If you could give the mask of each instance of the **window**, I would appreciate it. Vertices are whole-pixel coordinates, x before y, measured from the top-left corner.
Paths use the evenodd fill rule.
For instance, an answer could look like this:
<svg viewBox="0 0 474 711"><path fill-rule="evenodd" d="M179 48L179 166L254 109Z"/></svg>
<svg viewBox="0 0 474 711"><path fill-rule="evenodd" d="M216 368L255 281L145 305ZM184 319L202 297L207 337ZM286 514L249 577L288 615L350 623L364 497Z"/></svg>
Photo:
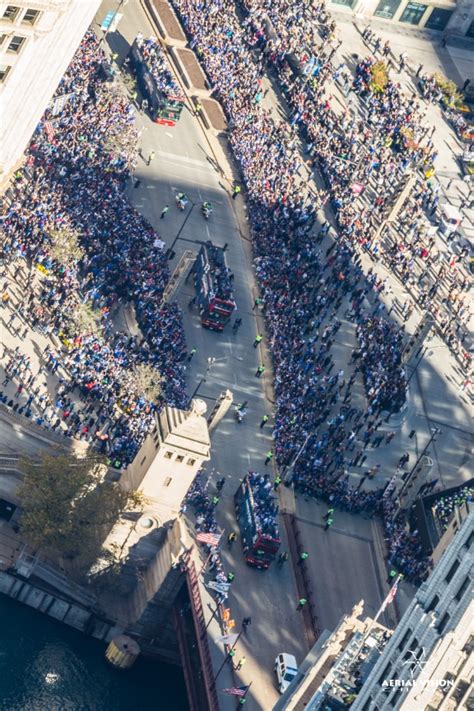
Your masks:
<svg viewBox="0 0 474 711"><path fill-rule="evenodd" d="M440 8L434 8L429 17L425 25L425 28L433 30L442 31L445 29L452 15L453 11L451 10Z"/></svg>
<svg viewBox="0 0 474 711"><path fill-rule="evenodd" d="M378 684L381 685L383 681L389 679L390 677L391 665L390 661L384 668L379 677Z"/></svg>
<svg viewBox="0 0 474 711"><path fill-rule="evenodd" d="M19 53L20 50L22 46L26 40L26 38L21 36L14 36L10 42L7 51L13 53Z"/></svg>
<svg viewBox="0 0 474 711"><path fill-rule="evenodd" d="M6 34L1 34L0 37L0 46L2 45L5 40L7 36Z"/></svg>
<svg viewBox="0 0 474 711"><path fill-rule="evenodd" d="M461 679L458 683L453 692L452 697L455 701L459 704L464 696L469 687L469 682L465 681L466 680Z"/></svg>
<svg viewBox="0 0 474 711"><path fill-rule="evenodd" d="M187 463L188 466L194 466L196 461L196 460L191 458L189 459L188 459L186 463Z"/></svg>
<svg viewBox="0 0 474 711"><path fill-rule="evenodd" d="M168 487L169 487L172 481L172 478L170 477L166 477L163 483L163 486Z"/></svg>
<svg viewBox="0 0 474 711"><path fill-rule="evenodd" d="M474 539L474 532L471 532L471 533L467 539L465 545L467 549L471 549L470 548ZM474 32L473 32L472 37L474 37ZM474 22L473 24L473 29L474 31Z"/></svg>
<svg viewBox="0 0 474 711"><path fill-rule="evenodd" d="M143 466L143 465L145 462L147 458L148 457L144 456L140 463L140 467Z"/></svg>
<svg viewBox="0 0 474 711"><path fill-rule="evenodd" d="M169 451L166 451L164 455L165 458L168 459L172 459L173 457L173 452Z"/></svg>
<svg viewBox="0 0 474 711"><path fill-rule="evenodd" d="M8 5L4 12L3 17L3 18L12 22L14 22L17 17L20 10L20 8L16 6L10 5Z"/></svg>
<svg viewBox="0 0 474 711"><path fill-rule="evenodd" d="M457 592L454 597L454 599L458 602L462 599L467 589L469 588L470 584L470 578L466 577Z"/></svg>
<svg viewBox="0 0 474 711"><path fill-rule="evenodd" d="M6 79L11 69L11 66L5 65L0 65L0 83L3 83Z"/></svg>
<svg viewBox="0 0 474 711"><path fill-rule="evenodd" d="M381 0L378 5L374 13L375 16L380 17L386 19L392 19L394 16L400 5L401 0Z"/></svg>
<svg viewBox="0 0 474 711"><path fill-rule="evenodd" d="M408 629L406 633L404 635L397 648L398 650L402 650L405 646L408 640L412 633L411 629Z"/></svg>
<svg viewBox="0 0 474 711"><path fill-rule="evenodd" d="M400 696L402 692L402 688L400 688L396 690L389 702L392 707L394 707L396 706Z"/></svg>
<svg viewBox="0 0 474 711"><path fill-rule="evenodd" d="M40 10L31 9L27 9L22 19L22 23L24 24L28 24L33 25L35 24L40 14Z"/></svg>
<svg viewBox="0 0 474 711"><path fill-rule="evenodd" d="M450 619L450 615L447 613L445 613L437 627L438 634L442 634L448 623Z"/></svg>
<svg viewBox="0 0 474 711"><path fill-rule="evenodd" d="M346 6L347 7L352 8L355 2L355 0L332 0L332 3L338 5Z"/></svg>
<svg viewBox="0 0 474 711"><path fill-rule="evenodd" d="M178 455L176 456L176 460L178 463L182 463L184 460L184 455Z"/></svg>
<svg viewBox="0 0 474 711"><path fill-rule="evenodd" d="M471 635L462 650L465 653L470 655L474 650L474 635Z"/></svg>
<svg viewBox="0 0 474 711"><path fill-rule="evenodd" d="M459 567L460 563L458 559L455 560L455 561L448 572L445 578L446 583L450 582L454 576L456 572Z"/></svg>
<svg viewBox="0 0 474 711"><path fill-rule="evenodd" d="M400 18L400 22L405 22L409 24L415 25L419 24L428 6L425 4L414 2L408 2Z"/></svg>
<svg viewBox="0 0 474 711"><path fill-rule="evenodd" d="M433 611L439 602L439 596L435 594L430 603L426 609L426 611L427 613Z"/></svg>

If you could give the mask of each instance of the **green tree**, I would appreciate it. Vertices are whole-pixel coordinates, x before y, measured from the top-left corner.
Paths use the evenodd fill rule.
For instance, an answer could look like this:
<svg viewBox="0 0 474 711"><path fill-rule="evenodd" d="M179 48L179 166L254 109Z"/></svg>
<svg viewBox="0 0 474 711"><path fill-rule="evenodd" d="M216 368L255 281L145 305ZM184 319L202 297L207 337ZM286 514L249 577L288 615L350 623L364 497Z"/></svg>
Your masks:
<svg viewBox="0 0 474 711"><path fill-rule="evenodd" d="M67 558L80 559L86 567L100 555L103 540L122 514L131 511L142 511L144 502L142 495L137 492L125 492L117 483L111 483L105 478L107 467L102 458L95 456L78 459L71 454L62 451L55 455L44 454L39 462L24 458L20 464L23 480L18 492L22 508L20 530L25 539L36 548L50 549Z"/></svg>

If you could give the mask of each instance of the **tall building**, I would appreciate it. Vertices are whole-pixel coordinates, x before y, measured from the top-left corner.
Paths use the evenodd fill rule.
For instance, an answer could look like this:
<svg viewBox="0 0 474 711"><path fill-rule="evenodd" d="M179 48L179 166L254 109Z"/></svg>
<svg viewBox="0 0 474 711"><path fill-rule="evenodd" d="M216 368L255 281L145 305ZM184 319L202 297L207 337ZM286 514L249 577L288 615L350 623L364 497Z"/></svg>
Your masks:
<svg viewBox="0 0 474 711"><path fill-rule="evenodd" d="M381 20L399 24L406 27L410 26L431 31L445 32L451 36L474 38L474 5L471 0L426 0L422 2L413 2L409 0L331 0L331 5L335 11L344 8L349 9L358 15L368 19Z"/></svg>
<svg viewBox="0 0 474 711"><path fill-rule="evenodd" d="M349 615L344 616L333 633L324 630L311 650L299 666L297 675L286 691L275 705L272 711L322 711L347 708L357 694L358 690L384 649L392 632L369 617L362 619L363 601L354 607Z"/></svg>
<svg viewBox="0 0 474 711"><path fill-rule="evenodd" d="M396 711L400 709L407 711L468 710L474 708L474 694L472 684L472 652L474 645L474 631L471 623L474 618L474 606L472 592L474 573L474 511L471 511L436 565L429 579L421 586L353 703L350 711Z"/></svg>
<svg viewBox="0 0 474 711"><path fill-rule="evenodd" d="M0 187L4 185L12 171L21 163L23 153L41 117L56 89L82 38L100 5L102 0L16 0L12 4L0 2Z"/></svg>

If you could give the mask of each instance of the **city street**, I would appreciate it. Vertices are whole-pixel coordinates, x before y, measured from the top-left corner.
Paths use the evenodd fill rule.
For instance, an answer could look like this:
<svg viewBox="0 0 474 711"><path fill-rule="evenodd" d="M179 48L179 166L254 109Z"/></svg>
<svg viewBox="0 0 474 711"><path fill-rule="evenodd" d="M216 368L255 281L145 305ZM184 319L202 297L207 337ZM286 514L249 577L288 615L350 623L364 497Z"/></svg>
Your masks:
<svg viewBox="0 0 474 711"><path fill-rule="evenodd" d="M265 332L263 310L255 301L260 294L255 279L244 193L232 200L232 187L239 179L223 149L224 139L205 127L192 108L190 90L179 122L173 127L154 124L143 111L135 110L140 137L139 163L125 190L131 202L153 226L172 253L169 264L171 273L186 251L195 254L206 240L225 248L227 264L232 271L236 310L231 318L242 318L242 325L234 332L229 322L222 334L202 328L195 304L193 280L182 277L172 300L181 305L187 345L186 384L188 395L205 400L209 412L222 392L230 389L234 403L212 434L212 456L206 467L209 495L214 496L218 479L226 478L215 513L222 535L221 549L226 572L235 574L226 604L240 636L233 665L246 658L239 671L225 664L216 684L222 711L235 709L235 698L222 692L224 688L251 683L246 706L252 711L268 711L279 698L273 666L277 653L294 653L299 664L314 641L308 610L297 611L298 600L306 592L314 606L319 630L331 629L363 598L365 615L375 615L387 593L387 540L380 520L368 515L355 515L336 508L333 527L324 526L328 505L276 484L274 493L282 511L295 513L296 544L285 518L279 516L280 550L291 553L287 564L264 572L245 565L235 511L233 495L249 469L277 477L272 432L276 428L271 351ZM382 421L377 432L380 442L363 442L365 424L353 433L353 447L342 448L339 478L346 478L354 489L369 494L393 479L402 453L408 454L408 472L425 450L432 461L429 478L443 488L460 484L466 476L472 452L471 404L462 366L439 335L431 335L426 339L422 357L412 357L405 366L409 385L407 401L401 412ZM367 412L368 399L359 363L351 358L358 345L350 295L344 292L339 307L340 327L331 343L332 375L342 383L333 403L342 398L346 380L353 379L347 390L350 405ZM405 320L402 305L407 295L407 285L386 264L361 250L360 262L365 275L370 270L388 286L382 295L371 289L363 297L363 307L372 318L380 311L412 335L423 315L416 284L412 289L413 313ZM5 274L12 300L1 313L6 338L0 374L17 343L30 358L32 367L45 375L42 387L54 398L59 379L43 369L48 336L33 331L21 339L8 321L22 298L26 275L9 266ZM123 5L118 30L107 35L106 46L114 66L121 68L135 37L140 31L145 37L158 34L144 5L134 1ZM0 411L0 455L50 451L60 434L40 436L36 428L7 421ZM446 198L461 203L466 197L466 186L460 179L449 127L441 121L437 107L430 106L427 116L435 125L443 144L438 161ZM214 672L219 671L227 653L217 639L223 633L210 590L205 586L214 574L201 571L202 596ZM274 78L264 77L262 106L289 121L290 114ZM302 142L294 138L301 150L296 182L321 188L321 176L308 163ZM358 30L342 22L344 42L337 58L351 66L355 60L345 49L354 34L353 52L365 52ZM400 599L380 619L392 628L415 588L403 582ZM111 315L116 326L137 332L132 305L116 309ZM329 202L318 213L307 242L315 239L325 219L335 224ZM5 377L4 393L21 405L26 395L11 378ZM15 477L0 471L0 496L14 497ZM304 565L310 583L303 592L296 556L303 549L310 554ZM115 0L103 2L94 28L101 37L100 24L107 12L117 8ZM329 255L335 245L334 234L320 240L321 254ZM471 237L473 210L464 209L464 236ZM347 107L341 91L331 82L339 114ZM236 419L235 405L247 401L248 413L241 423ZM174 202L178 193L185 193L190 201L182 212ZM214 211L207 221L200 212L203 201L211 202ZM322 417L319 435L330 425L332 414ZM362 463L353 461L355 449L365 455ZM238 534L233 546L225 543L230 532ZM358 100L351 98L351 112L361 110ZM440 430L436 441L427 448L436 427ZM437 235L437 248L446 250L446 243ZM251 616L251 624L243 631L242 620ZM324 331L326 314L316 328ZM209 549L202 546L203 564ZM258 366L264 366L264 373L258 378ZM304 414L296 410L295 422ZM310 363L302 378L315 366ZM419 262L412 269L419 275ZM405 89L411 80L404 77Z"/></svg>

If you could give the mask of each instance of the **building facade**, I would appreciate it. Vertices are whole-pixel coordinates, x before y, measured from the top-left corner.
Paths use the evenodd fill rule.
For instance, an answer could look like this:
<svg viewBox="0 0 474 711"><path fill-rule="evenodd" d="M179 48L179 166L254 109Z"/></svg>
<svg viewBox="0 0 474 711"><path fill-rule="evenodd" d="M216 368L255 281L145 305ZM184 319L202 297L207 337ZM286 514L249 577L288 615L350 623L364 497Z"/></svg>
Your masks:
<svg viewBox="0 0 474 711"><path fill-rule="evenodd" d="M421 586L385 648L384 652L372 670L351 707L351 711L390 711L419 709L425 711L436 711L456 708L463 711L473 708L474 696L472 689L472 662L468 660L474 644L472 621L474 617L472 592L474 573L474 512L471 511L437 564L429 579Z"/></svg>
<svg viewBox="0 0 474 711"><path fill-rule="evenodd" d="M459 36L474 39L474 3L470 0L424 0L424 2L413 2L409 0L331 0L331 4L335 10L342 8L350 9L358 15L368 19L383 20L432 31L445 32L447 36Z"/></svg>
<svg viewBox="0 0 474 711"><path fill-rule="evenodd" d="M352 696L357 690L360 681L379 657L391 636L391 631L369 617L362 619L363 601L354 607L349 615L344 616L333 633L324 630L313 647L298 668L298 674L273 708L273 711L321 711L334 708L343 708L345 703L350 703Z"/></svg>
<svg viewBox="0 0 474 711"><path fill-rule="evenodd" d="M21 162L24 151L41 117L56 89L82 38L100 5L102 0L16 0L11 3L0 2L0 105L1 115L0 138L0 188L6 183L11 173Z"/></svg>

